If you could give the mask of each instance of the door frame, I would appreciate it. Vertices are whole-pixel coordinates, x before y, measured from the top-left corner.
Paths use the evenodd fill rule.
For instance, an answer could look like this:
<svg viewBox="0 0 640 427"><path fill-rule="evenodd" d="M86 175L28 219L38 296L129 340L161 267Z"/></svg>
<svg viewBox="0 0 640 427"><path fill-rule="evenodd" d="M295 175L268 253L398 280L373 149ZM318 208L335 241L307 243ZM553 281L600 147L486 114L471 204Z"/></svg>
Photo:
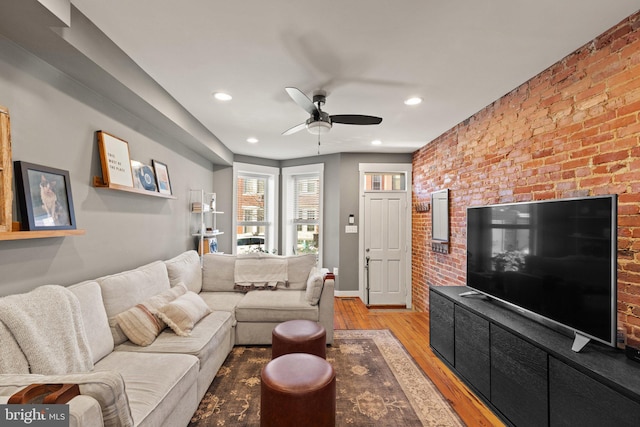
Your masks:
<svg viewBox="0 0 640 427"><path fill-rule="evenodd" d="M412 307L412 279L411 275L412 247L411 241L412 229L411 201L412 193L412 163L359 163L359 218L364 221L364 213L365 205L364 201L365 193L365 173L373 172L390 173L395 172L404 173L406 178L405 192L405 201L406 205L405 214L406 227L405 234L405 247L406 261L405 269L406 285L405 283L406 296L405 300L407 309ZM361 232L359 233L358 278L358 293L362 301L366 303L366 293L365 273L364 269L365 265L364 227L361 223Z"/></svg>

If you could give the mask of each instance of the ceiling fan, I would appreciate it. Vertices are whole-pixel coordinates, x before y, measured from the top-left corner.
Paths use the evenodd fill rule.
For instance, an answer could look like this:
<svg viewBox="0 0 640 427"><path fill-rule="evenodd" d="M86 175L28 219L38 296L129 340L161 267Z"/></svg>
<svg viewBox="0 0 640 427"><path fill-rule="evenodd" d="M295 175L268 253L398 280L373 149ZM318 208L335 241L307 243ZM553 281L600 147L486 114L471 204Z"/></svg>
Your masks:
<svg viewBox="0 0 640 427"><path fill-rule="evenodd" d="M331 128L333 123L349 124L354 125L375 125L382 122L382 118L373 116L363 115L331 115L321 110L326 100L326 92L322 90L315 91L313 95L313 100L309 99L303 92L294 87L287 87L285 89L291 98L301 107L311 115L306 121L283 132L282 135L290 135L299 131L305 128L311 133L317 135L327 133Z"/></svg>

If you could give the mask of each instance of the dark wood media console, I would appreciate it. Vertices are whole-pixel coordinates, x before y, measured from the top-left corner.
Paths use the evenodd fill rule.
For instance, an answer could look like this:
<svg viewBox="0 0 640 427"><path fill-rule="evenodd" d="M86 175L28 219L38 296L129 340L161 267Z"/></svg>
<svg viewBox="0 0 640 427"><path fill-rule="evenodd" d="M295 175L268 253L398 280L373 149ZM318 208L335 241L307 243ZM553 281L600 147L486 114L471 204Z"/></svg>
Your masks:
<svg viewBox="0 0 640 427"><path fill-rule="evenodd" d="M571 350L573 339L478 295L462 297L458 294L471 290L465 286L430 287L430 344L435 353L500 417L510 426L615 426L640 426L640 363L629 360L622 351L592 341L578 353Z"/></svg>

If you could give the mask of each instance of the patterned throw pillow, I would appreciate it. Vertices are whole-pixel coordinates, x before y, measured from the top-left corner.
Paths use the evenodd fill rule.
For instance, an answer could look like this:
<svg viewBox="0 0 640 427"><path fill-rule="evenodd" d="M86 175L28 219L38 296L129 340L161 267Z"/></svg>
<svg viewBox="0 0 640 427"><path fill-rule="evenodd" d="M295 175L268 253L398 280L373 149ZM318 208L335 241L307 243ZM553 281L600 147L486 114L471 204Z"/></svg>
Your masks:
<svg viewBox="0 0 640 427"><path fill-rule="evenodd" d="M180 283L170 289L152 297L140 304L138 304L128 310L117 315L116 320L121 329L130 341L139 346L146 346L150 345L167 325L164 321L156 316L157 310L187 292L187 288L184 284Z"/></svg>
<svg viewBox="0 0 640 427"><path fill-rule="evenodd" d="M177 335L184 336L189 336L196 323L207 315L212 312L204 300L197 294L189 290L188 292L172 301L159 309L157 314Z"/></svg>

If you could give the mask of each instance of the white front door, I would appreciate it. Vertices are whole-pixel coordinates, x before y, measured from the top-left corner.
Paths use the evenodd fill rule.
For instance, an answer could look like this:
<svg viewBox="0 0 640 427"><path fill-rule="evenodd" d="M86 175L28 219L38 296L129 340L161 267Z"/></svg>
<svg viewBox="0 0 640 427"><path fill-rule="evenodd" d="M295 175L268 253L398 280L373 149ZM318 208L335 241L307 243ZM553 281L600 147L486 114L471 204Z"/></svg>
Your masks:
<svg viewBox="0 0 640 427"><path fill-rule="evenodd" d="M406 237L407 197L406 192L364 192L364 268L365 302L369 305L407 305L407 282L406 278L407 246Z"/></svg>

